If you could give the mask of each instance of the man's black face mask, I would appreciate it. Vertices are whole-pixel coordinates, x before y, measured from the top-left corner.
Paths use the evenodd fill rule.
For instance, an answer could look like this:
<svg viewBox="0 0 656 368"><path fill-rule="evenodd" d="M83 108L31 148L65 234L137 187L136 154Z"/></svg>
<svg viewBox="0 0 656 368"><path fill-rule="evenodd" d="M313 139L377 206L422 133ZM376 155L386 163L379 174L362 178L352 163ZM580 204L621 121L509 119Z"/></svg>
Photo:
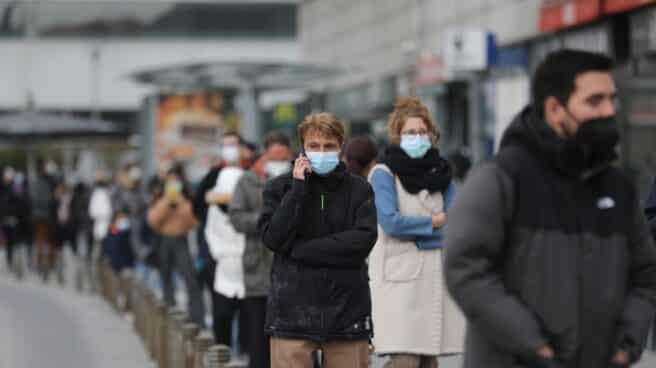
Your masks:
<svg viewBox="0 0 656 368"><path fill-rule="evenodd" d="M602 161L615 158L615 148L619 141L620 136L619 129L615 115L601 117L578 122L577 121L578 129L574 135L567 139L567 143L569 155L574 165L583 168L588 168ZM568 115L572 115L568 110Z"/></svg>
<svg viewBox="0 0 656 368"><path fill-rule="evenodd" d="M607 117L592 119L581 124L573 139L576 144L582 147L586 151L590 151L597 154L607 154L612 152L618 143L620 138L618 126L615 115Z"/></svg>

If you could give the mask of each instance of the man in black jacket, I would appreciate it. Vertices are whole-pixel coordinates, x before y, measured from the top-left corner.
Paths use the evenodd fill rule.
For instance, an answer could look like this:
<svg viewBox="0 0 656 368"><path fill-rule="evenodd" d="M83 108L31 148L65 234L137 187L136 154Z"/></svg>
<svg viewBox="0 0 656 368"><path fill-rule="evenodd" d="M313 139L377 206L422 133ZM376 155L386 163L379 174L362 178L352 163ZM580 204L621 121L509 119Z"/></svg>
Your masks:
<svg viewBox="0 0 656 368"><path fill-rule="evenodd" d="M634 186L620 170L611 166L619 136L615 113L615 85L611 74L612 62L606 56L587 52L564 50L550 55L537 69L532 86L533 104L519 114L502 139L500 152L492 162L481 166L471 174L451 209L447 234L446 279L449 290L468 318L465 361L465 368L549 367L582 368L625 367L640 359L656 305L656 252Z"/></svg>
<svg viewBox="0 0 656 368"><path fill-rule="evenodd" d="M645 210L645 212L652 235L656 243L656 179L654 179ZM651 349L656 351L656 321L655 321L652 328L652 336Z"/></svg>
<svg viewBox="0 0 656 368"><path fill-rule="evenodd" d="M645 210L645 213L647 217L650 229L653 235L654 239L656 239L656 179L654 179L650 193Z"/></svg>
<svg viewBox="0 0 656 368"><path fill-rule="evenodd" d="M377 239L377 222L372 189L366 181L347 173L339 158L344 140L344 128L334 115L327 113L315 113L308 115L298 129L305 154L296 159L292 173L275 178L265 185L262 214L258 223L264 245L274 252L270 290L265 330L271 337L271 368L312 368L312 352L321 349L324 357L324 368L366 368L368 364L368 341L372 334L371 315L371 303L366 260Z"/></svg>

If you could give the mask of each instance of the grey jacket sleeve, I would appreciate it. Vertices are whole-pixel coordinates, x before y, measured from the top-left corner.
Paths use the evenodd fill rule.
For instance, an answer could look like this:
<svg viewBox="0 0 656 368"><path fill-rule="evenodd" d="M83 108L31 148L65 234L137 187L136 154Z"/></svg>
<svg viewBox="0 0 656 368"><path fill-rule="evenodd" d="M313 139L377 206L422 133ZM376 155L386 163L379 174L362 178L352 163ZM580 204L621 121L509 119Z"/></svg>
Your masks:
<svg viewBox="0 0 656 368"><path fill-rule="evenodd" d="M499 265L505 254L506 229L514 208L512 202L513 198L512 181L500 168L493 164L486 164L471 173L462 189L458 194L450 211L446 233L446 270L445 274L448 290L464 312L471 327L484 336L500 349L519 356L534 357L538 348L546 343L537 320L533 313L515 296L508 292L504 285Z"/></svg>
<svg viewBox="0 0 656 368"><path fill-rule="evenodd" d="M634 208L632 230L629 238L630 242L629 289L627 294L621 319L619 323L619 333L617 337L617 349L628 351L632 362L638 361L645 345L656 306L656 249L645 218L636 199Z"/></svg>
<svg viewBox="0 0 656 368"><path fill-rule="evenodd" d="M229 211L229 217L232 224L236 231L248 235L257 235L258 233L257 225L261 211L254 205L258 202L258 198L249 198L250 196L262 194L257 190L250 190L249 178L245 175L239 180L237 185L230 204Z"/></svg>

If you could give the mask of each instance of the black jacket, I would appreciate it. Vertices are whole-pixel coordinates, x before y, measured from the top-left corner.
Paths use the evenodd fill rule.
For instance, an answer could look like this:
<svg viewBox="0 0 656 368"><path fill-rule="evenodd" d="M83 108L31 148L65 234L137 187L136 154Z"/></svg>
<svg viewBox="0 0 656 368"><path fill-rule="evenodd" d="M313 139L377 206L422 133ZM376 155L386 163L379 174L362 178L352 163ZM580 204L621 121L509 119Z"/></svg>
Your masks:
<svg viewBox="0 0 656 368"><path fill-rule="evenodd" d="M656 179L654 179L645 210L646 215L648 220L650 229L655 240L656 238Z"/></svg>
<svg viewBox="0 0 656 368"><path fill-rule="evenodd" d="M205 236L205 228L209 206L205 199L206 194L214 188L222 167L215 167L208 172L199 183L195 191L192 204L194 215L199 222L199 226L197 228L197 236L199 247L199 256L206 262L213 262ZM224 211L227 211L227 207L223 207Z"/></svg>
<svg viewBox="0 0 656 368"><path fill-rule="evenodd" d="M634 362L641 355L656 305L656 252L634 187L621 171L611 166L609 157L598 160L581 170L571 167L572 157L567 154L565 141L557 137L544 121L527 109L511 124L502 142L501 150L493 162L484 165L472 173L451 208L447 233L446 279L449 290L468 318L465 367L535 367L536 349L547 342L554 348L558 358L556 367L599 368L610 367L611 356L619 349L627 351Z"/></svg>
<svg viewBox="0 0 656 368"><path fill-rule="evenodd" d="M335 171L326 177L310 175L307 182L295 179L289 174L273 179L265 185L262 214L258 222L264 245L274 252L266 326L267 333L273 336L306 339L317 341L335 340L366 339L372 335L370 293L366 260L377 239L377 221L372 189L367 182L346 172L343 163Z"/></svg>

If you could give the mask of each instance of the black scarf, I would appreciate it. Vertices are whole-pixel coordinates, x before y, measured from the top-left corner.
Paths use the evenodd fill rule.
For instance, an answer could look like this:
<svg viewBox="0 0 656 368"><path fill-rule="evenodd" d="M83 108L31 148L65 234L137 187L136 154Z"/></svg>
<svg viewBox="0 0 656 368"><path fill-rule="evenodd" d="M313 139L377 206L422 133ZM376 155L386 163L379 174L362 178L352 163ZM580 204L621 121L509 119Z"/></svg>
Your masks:
<svg viewBox="0 0 656 368"><path fill-rule="evenodd" d="M425 189L431 193L440 192L444 192L448 187L452 180L452 172L451 167L447 161L440 156L438 148L430 148L423 158L414 159L409 156L396 144L385 149L380 160L381 163L389 167L394 174L398 176L405 190L412 194L416 194Z"/></svg>

